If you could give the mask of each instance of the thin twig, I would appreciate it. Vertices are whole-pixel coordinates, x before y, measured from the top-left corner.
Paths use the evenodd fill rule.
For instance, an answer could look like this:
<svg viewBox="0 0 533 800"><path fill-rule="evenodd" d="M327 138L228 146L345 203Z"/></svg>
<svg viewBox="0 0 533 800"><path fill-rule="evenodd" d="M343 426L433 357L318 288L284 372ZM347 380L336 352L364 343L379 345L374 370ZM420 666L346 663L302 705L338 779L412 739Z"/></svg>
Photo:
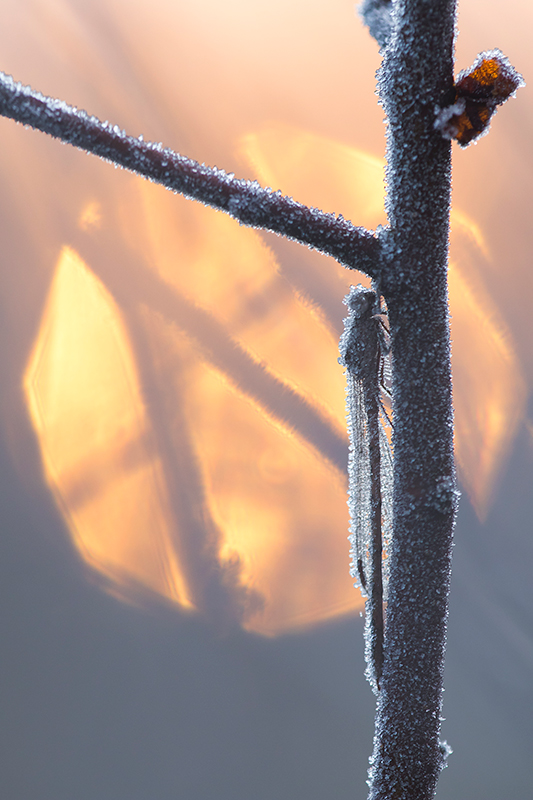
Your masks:
<svg viewBox="0 0 533 800"><path fill-rule="evenodd" d="M310 208L274 190L261 187L258 183L236 178L222 170L199 163L162 146L129 136L117 126L100 120L59 100L45 96L13 80L11 76L0 72L0 114L32 127L160 184L171 190L225 212L244 225L270 231L306 245L334 258L346 267L354 268L376 278L379 271L381 244L375 234L346 220L341 216Z"/></svg>

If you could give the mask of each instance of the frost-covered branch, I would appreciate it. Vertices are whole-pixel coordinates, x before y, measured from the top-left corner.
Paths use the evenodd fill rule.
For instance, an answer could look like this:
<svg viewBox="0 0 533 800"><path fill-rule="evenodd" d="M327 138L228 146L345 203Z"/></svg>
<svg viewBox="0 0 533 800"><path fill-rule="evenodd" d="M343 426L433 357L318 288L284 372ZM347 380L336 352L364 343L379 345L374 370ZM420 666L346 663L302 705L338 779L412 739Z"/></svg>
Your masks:
<svg viewBox="0 0 533 800"><path fill-rule="evenodd" d="M117 126L100 120L59 100L45 96L13 80L11 76L0 72L0 114L32 127L160 184L173 191L225 212L244 225L270 231L306 245L334 258L346 267L358 269L374 278L377 274L381 249L379 239L371 232L339 216L308 207L276 191L263 188L256 182L239 179L221 170L198 163L160 145L129 136Z"/></svg>
<svg viewBox="0 0 533 800"><path fill-rule="evenodd" d="M370 796L374 800L431 800L444 760L445 746L439 743L447 611L453 529L457 502L453 450L453 423L447 283L449 218L451 183L451 143L435 127L435 109L453 86L453 49L455 25L455 0L394 0L391 34L384 51L378 87L387 118L387 210L390 226L386 248L389 267L383 270L381 288L387 303L391 335L393 374L394 468L393 527L383 669L376 722Z"/></svg>

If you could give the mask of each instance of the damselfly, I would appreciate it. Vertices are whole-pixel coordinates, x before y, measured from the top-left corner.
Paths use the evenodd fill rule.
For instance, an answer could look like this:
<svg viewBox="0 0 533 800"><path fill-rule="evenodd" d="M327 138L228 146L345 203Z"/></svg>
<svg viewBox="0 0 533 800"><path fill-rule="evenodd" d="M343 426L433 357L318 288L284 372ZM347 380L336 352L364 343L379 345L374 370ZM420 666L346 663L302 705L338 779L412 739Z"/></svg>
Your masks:
<svg viewBox="0 0 533 800"><path fill-rule="evenodd" d="M374 689L379 690L383 661L384 615L388 581L388 561L387 554L392 526L392 489L393 467L392 454L385 427L391 421L384 404L390 395L389 334L385 322L386 314L376 291L359 286L352 288L344 301L349 310L340 344L340 363L345 366L347 378L347 416L350 444L349 467L349 506L350 512L351 572L366 599L366 615L365 628L367 676Z"/></svg>

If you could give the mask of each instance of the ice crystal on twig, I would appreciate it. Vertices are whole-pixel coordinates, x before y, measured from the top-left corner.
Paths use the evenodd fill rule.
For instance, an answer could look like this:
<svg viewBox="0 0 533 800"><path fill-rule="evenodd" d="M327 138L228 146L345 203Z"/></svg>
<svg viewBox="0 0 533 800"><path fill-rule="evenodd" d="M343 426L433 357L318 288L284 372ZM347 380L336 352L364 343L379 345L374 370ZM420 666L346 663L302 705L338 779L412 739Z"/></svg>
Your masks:
<svg viewBox="0 0 533 800"><path fill-rule="evenodd" d="M392 0L363 0L358 8L359 14L369 29L370 34L373 36L381 47L386 46L390 37L392 25Z"/></svg>

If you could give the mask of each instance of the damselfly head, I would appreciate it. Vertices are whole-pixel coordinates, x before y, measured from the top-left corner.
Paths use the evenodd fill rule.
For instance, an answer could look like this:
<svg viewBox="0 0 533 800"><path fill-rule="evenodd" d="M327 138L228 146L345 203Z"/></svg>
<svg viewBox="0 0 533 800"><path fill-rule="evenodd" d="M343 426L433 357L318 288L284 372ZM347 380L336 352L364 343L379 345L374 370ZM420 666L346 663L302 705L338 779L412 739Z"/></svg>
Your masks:
<svg viewBox="0 0 533 800"><path fill-rule="evenodd" d="M373 310L376 304L376 294L372 289L368 289L359 284L356 286L351 286L348 294L342 301L356 317L361 317L368 316Z"/></svg>

